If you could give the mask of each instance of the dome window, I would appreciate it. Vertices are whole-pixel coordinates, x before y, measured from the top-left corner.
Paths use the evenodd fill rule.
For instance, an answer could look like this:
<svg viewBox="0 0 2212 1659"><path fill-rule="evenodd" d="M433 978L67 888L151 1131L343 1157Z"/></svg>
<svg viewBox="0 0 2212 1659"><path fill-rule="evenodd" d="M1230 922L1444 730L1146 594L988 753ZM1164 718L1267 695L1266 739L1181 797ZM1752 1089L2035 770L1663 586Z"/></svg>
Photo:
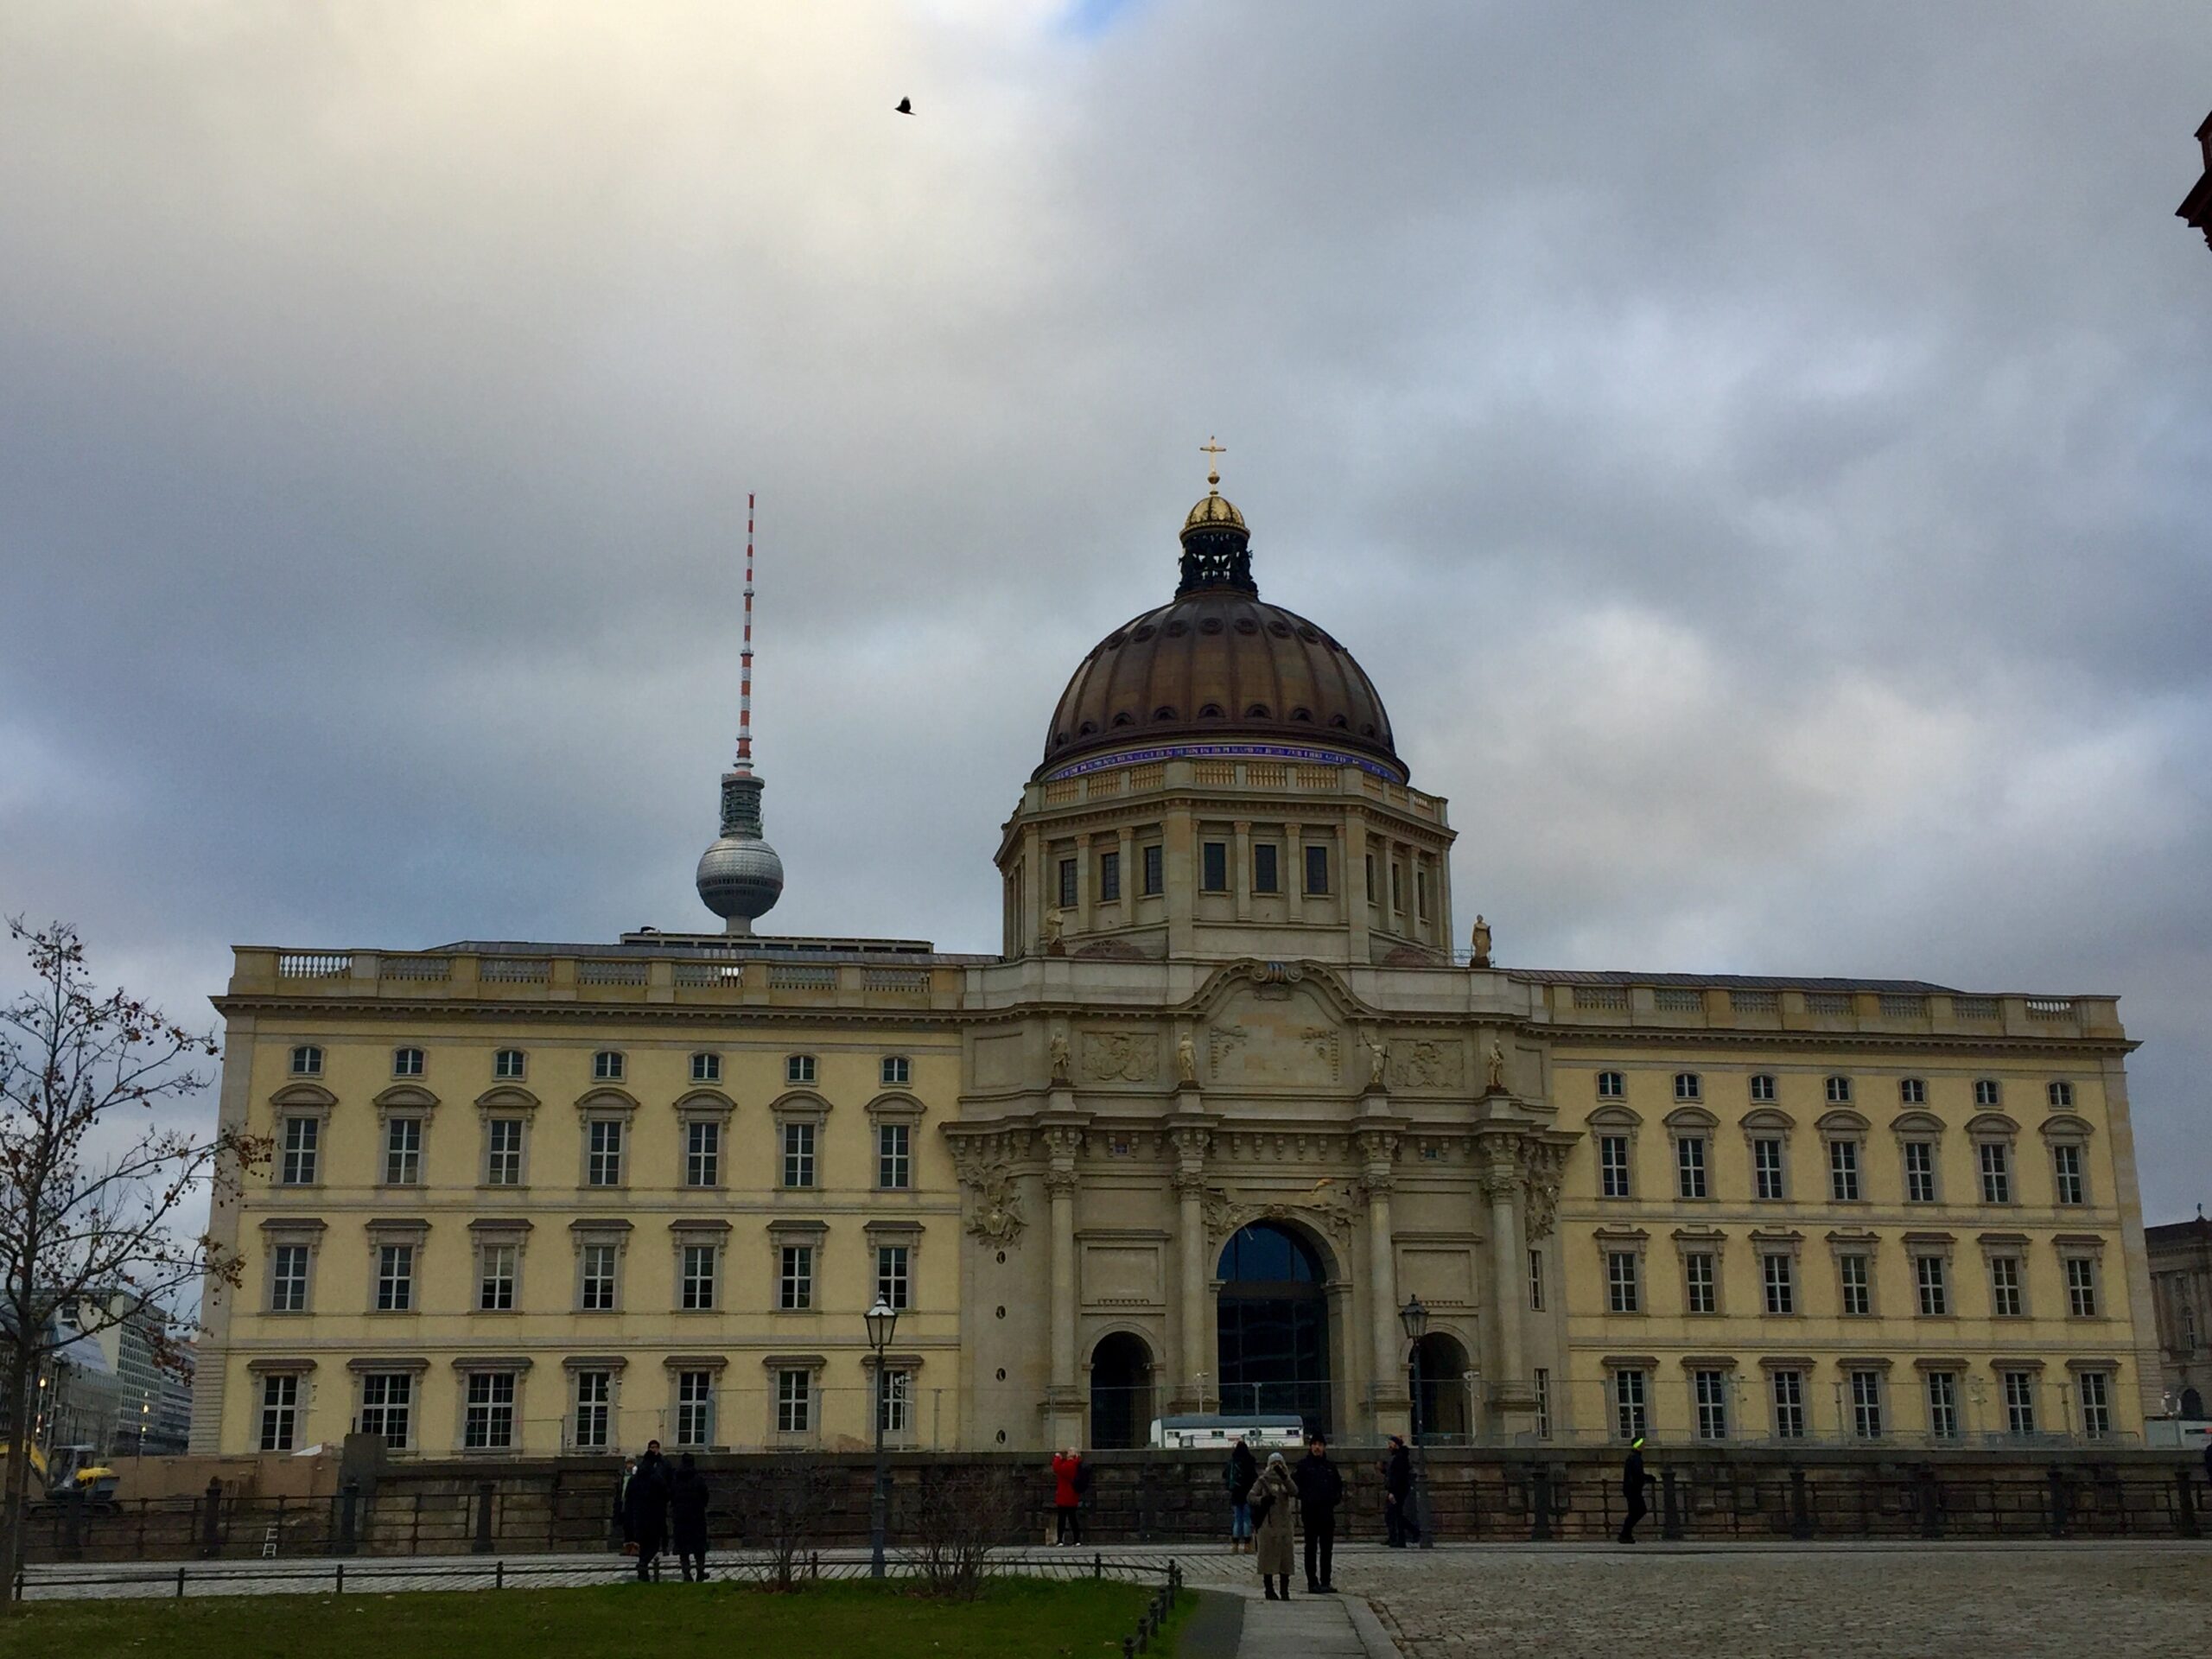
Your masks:
<svg viewBox="0 0 2212 1659"><path fill-rule="evenodd" d="M1179 619L1167 624L1165 631L1170 638L1179 638L1189 632L1189 624Z"/></svg>
<svg viewBox="0 0 2212 1659"><path fill-rule="evenodd" d="M1289 638L1292 632L1288 625L1278 620L1270 622L1268 626L1269 632L1278 638Z"/></svg>
<svg viewBox="0 0 2212 1659"><path fill-rule="evenodd" d="M1153 718L1156 722L1167 722L1174 721L1177 717L1176 712L1172 707L1163 706L1155 710Z"/></svg>
<svg viewBox="0 0 2212 1659"><path fill-rule="evenodd" d="M1055 731L1053 741L1055 745L1065 745L1069 740L1067 733L1064 731Z"/></svg>
<svg viewBox="0 0 2212 1659"><path fill-rule="evenodd" d="M1267 720L1272 718L1269 709L1265 704L1255 703L1248 708L1246 715L1247 719Z"/></svg>
<svg viewBox="0 0 2212 1659"><path fill-rule="evenodd" d="M1370 739L1376 736L1376 729L1372 723L1363 725L1361 728L1361 734Z"/></svg>
<svg viewBox="0 0 2212 1659"><path fill-rule="evenodd" d="M1109 636L1103 643L1106 648L1111 649L1119 648L1125 641L1126 636L1118 632Z"/></svg>
<svg viewBox="0 0 2212 1659"><path fill-rule="evenodd" d="M1207 635L1217 635L1223 631L1223 622L1218 617L1208 616L1201 620L1199 626L1200 632Z"/></svg>
<svg viewBox="0 0 2212 1659"><path fill-rule="evenodd" d="M1136 628L1131 637L1140 643L1153 639L1157 632L1154 626L1148 623Z"/></svg>
<svg viewBox="0 0 2212 1659"><path fill-rule="evenodd" d="M1077 737L1088 736L1095 734L1098 728L1095 721L1085 721L1079 726ZM1371 734L1371 728L1369 734Z"/></svg>
<svg viewBox="0 0 2212 1659"><path fill-rule="evenodd" d="M1313 712L1308 709L1301 707L1293 709L1289 718L1295 722L1312 723L1313 720Z"/></svg>
<svg viewBox="0 0 2212 1659"><path fill-rule="evenodd" d="M1224 717L1224 711L1218 704L1208 703L1202 706L1198 712L1198 717L1202 719L1219 719Z"/></svg>
<svg viewBox="0 0 2212 1659"><path fill-rule="evenodd" d="M1134 723L1134 716L1127 711L1122 711L1114 715L1111 725L1116 728L1129 726Z"/></svg>
<svg viewBox="0 0 2212 1659"><path fill-rule="evenodd" d="M1319 643L1322 638L1318 630L1310 626L1301 626L1298 630L1299 638L1309 643Z"/></svg>
<svg viewBox="0 0 2212 1659"><path fill-rule="evenodd" d="M1250 617L1239 617L1234 624L1236 631L1241 633L1250 635L1257 632L1257 624Z"/></svg>
<svg viewBox="0 0 2212 1659"><path fill-rule="evenodd" d="M1345 716L1341 714L1336 714L1330 717L1328 723L1332 728L1348 729L1348 721Z"/></svg>

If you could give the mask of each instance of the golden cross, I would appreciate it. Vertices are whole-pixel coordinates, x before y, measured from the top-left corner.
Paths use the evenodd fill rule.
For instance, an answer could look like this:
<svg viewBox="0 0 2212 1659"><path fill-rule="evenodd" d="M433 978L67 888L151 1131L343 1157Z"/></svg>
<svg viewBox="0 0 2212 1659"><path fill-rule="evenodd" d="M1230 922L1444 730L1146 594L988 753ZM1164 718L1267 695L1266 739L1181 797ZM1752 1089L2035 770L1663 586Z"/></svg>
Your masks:
<svg viewBox="0 0 2212 1659"><path fill-rule="evenodd" d="M1202 453L1206 453L1211 457L1216 457L1225 452L1225 447L1220 446L1211 434L1207 445L1199 446ZM1210 461L1210 465L1208 480L1210 486L1217 486L1220 481L1217 461Z"/></svg>

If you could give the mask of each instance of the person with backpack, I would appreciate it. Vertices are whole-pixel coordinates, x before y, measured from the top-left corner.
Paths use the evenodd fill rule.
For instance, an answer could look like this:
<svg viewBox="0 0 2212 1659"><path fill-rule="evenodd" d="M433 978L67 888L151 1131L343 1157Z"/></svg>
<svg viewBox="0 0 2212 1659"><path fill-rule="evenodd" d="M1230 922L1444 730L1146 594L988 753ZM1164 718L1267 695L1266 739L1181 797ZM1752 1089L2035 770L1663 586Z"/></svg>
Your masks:
<svg viewBox="0 0 2212 1659"><path fill-rule="evenodd" d="M1077 1448L1070 1446L1052 1457L1051 1467L1054 1481L1054 1500L1056 1514L1056 1544L1062 1546L1080 1545L1079 1509L1084 1491L1089 1484L1089 1475Z"/></svg>
<svg viewBox="0 0 2212 1659"><path fill-rule="evenodd" d="M1253 1538L1254 1524L1249 1498L1261 1472L1258 1463L1242 1434L1234 1436L1231 1452L1224 1471L1231 1512L1232 1553L1251 1553L1255 1547Z"/></svg>

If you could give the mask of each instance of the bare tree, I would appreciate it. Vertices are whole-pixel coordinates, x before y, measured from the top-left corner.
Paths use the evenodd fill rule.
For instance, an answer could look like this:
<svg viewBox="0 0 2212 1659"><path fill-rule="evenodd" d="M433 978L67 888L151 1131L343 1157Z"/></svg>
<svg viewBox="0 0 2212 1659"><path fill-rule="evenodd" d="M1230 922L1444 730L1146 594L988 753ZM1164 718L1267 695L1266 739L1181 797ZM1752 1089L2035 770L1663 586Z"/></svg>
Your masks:
<svg viewBox="0 0 2212 1659"><path fill-rule="evenodd" d="M981 1592L990 1549L1006 1541L1011 1526L1020 1527L1023 1509L1020 1472L1006 1464L982 1463L925 1467L907 1520L906 1532L912 1541L912 1559L929 1594L944 1599L970 1601Z"/></svg>
<svg viewBox="0 0 2212 1659"><path fill-rule="evenodd" d="M760 1504L757 1516L769 1554L769 1581L776 1590L788 1592L798 1587L801 1563L810 1546L819 1542L823 1504L832 1489L830 1471L819 1457L808 1452L789 1452L775 1453L760 1470Z"/></svg>
<svg viewBox="0 0 2212 1659"><path fill-rule="evenodd" d="M209 1283L238 1284L241 1262L208 1232L188 1231L181 1216L211 1186L215 1207L234 1200L243 1171L266 1160L267 1141L226 1129L205 1136L161 1122L157 1108L196 1096L207 1082L194 1063L219 1054L213 1036L191 1033L124 990L95 988L75 928L58 922L35 931L15 918L8 932L24 947L33 972L30 988L0 1007L0 1361L13 1425L0 1495L0 1606L12 1599L29 1491L34 1374L68 1341L100 1332L143 1306L158 1345L174 1323L167 1301Z"/></svg>

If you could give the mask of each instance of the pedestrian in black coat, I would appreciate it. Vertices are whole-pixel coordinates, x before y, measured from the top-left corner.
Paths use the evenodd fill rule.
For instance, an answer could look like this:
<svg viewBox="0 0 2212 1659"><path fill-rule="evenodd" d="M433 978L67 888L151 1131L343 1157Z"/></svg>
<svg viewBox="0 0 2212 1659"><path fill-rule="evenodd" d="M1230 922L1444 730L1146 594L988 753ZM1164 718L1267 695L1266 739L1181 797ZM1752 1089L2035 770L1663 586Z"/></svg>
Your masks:
<svg viewBox="0 0 2212 1659"><path fill-rule="evenodd" d="M1648 1512L1643 1489L1653 1481L1645 1471L1643 1453L1644 1438L1639 1433L1631 1440L1630 1454L1625 1463L1622 1480L1623 1493L1627 1505L1626 1517L1618 1537L1619 1543L1629 1544L1635 1543L1634 1529Z"/></svg>
<svg viewBox="0 0 2212 1659"><path fill-rule="evenodd" d="M659 1441L652 1440L631 1478L625 1494L625 1510L629 1537L637 1544L637 1576L641 1582L651 1579L650 1567L664 1546L670 1488L670 1468L661 1453Z"/></svg>
<svg viewBox="0 0 2212 1659"><path fill-rule="evenodd" d="M1249 1498L1260 1474L1260 1464L1241 1434L1235 1439L1224 1476L1231 1510L1232 1553L1250 1553L1254 1547L1253 1529Z"/></svg>
<svg viewBox="0 0 2212 1659"><path fill-rule="evenodd" d="M1293 1471L1305 1535L1305 1566L1309 1593L1334 1593L1332 1580L1335 1511L1344 1495L1344 1484L1338 1467L1327 1459L1325 1440L1318 1434L1310 1439L1307 1453Z"/></svg>
<svg viewBox="0 0 2212 1659"><path fill-rule="evenodd" d="M1421 1534L1412 1511L1413 1478L1409 1450L1402 1438L1393 1434L1389 1439L1389 1451L1383 1465L1383 1479L1387 1544L1393 1548L1405 1548L1409 1541L1417 1541Z"/></svg>
<svg viewBox="0 0 2212 1659"><path fill-rule="evenodd" d="M678 1554L684 1581L693 1581L696 1563L697 1582L706 1581L707 1571L709 1489L690 1452L683 1453L670 1484L670 1503L673 1549Z"/></svg>

